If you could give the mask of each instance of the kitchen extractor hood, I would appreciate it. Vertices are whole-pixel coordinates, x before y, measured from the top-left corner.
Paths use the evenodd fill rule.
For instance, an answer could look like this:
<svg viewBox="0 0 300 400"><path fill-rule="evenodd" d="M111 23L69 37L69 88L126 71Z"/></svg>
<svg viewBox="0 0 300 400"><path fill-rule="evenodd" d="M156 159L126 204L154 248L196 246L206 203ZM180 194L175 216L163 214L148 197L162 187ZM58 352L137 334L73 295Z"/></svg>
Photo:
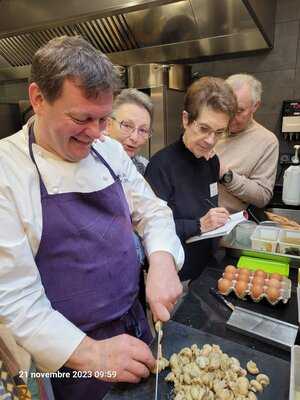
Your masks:
<svg viewBox="0 0 300 400"><path fill-rule="evenodd" d="M32 56L37 49L53 37L64 35L81 35L98 48L107 54L114 63L125 66L141 63L165 63L184 62L194 60L198 61L217 56L272 48L273 41L276 0L183 0L179 1L157 0L70 0L63 2L59 0L0 0L0 80L24 77L28 74Z"/></svg>

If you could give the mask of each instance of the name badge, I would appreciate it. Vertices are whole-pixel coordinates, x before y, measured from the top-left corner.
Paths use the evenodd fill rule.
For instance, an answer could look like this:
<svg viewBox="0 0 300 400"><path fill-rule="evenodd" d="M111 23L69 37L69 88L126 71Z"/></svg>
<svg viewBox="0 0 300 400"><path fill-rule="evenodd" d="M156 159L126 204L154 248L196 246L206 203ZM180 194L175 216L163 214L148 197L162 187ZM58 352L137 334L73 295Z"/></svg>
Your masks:
<svg viewBox="0 0 300 400"><path fill-rule="evenodd" d="M218 186L217 182L213 182L215 183L210 184L210 197L213 197L217 195L218 193Z"/></svg>

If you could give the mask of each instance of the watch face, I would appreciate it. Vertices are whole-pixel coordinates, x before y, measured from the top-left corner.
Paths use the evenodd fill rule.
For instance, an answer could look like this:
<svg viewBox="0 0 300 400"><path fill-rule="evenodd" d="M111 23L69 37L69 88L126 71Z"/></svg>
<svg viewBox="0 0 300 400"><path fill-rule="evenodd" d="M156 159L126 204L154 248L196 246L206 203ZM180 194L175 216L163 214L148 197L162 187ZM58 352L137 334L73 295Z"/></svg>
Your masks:
<svg viewBox="0 0 300 400"><path fill-rule="evenodd" d="M222 182L229 183L232 181L233 175L233 174L231 170L228 171L224 174L222 180L224 181Z"/></svg>

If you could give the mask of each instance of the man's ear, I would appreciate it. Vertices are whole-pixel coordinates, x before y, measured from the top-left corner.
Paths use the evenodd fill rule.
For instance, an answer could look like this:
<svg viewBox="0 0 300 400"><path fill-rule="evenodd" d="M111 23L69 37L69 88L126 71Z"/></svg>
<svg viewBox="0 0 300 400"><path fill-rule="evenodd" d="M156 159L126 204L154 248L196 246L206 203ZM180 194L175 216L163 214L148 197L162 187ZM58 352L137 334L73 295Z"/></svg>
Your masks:
<svg viewBox="0 0 300 400"><path fill-rule="evenodd" d="M38 85L34 82L29 85L29 98L35 114L39 115L43 112L43 108L45 103L45 100L42 94Z"/></svg>
<svg viewBox="0 0 300 400"><path fill-rule="evenodd" d="M254 104L253 109L253 115L255 113L260 106L261 105L261 101L258 101Z"/></svg>
<svg viewBox="0 0 300 400"><path fill-rule="evenodd" d="M182 113L182 121L183 127L185 130L188 125L188 113L184 110Z"/></svg>

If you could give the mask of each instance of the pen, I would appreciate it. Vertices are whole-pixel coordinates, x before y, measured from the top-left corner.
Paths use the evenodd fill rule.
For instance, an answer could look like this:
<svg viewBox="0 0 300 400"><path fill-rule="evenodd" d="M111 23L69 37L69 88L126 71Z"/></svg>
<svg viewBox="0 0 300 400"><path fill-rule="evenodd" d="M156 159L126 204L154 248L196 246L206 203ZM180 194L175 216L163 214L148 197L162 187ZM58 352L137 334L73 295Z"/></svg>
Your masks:
<svg viewBox="0 0 300 400"><path fill-rule="evenodd" d="M209 204L214 208L218 207L214 204L213 203L213 202L206 198L205 201ZM231 220L231 218L229 215L228 220Z"/></svg>
<svg viewBox="0 0 300 400"><path fill-rule="evenodd" d="M216 208L217 207L213 202L206 198L205 201L213 207Z"/></svg>

